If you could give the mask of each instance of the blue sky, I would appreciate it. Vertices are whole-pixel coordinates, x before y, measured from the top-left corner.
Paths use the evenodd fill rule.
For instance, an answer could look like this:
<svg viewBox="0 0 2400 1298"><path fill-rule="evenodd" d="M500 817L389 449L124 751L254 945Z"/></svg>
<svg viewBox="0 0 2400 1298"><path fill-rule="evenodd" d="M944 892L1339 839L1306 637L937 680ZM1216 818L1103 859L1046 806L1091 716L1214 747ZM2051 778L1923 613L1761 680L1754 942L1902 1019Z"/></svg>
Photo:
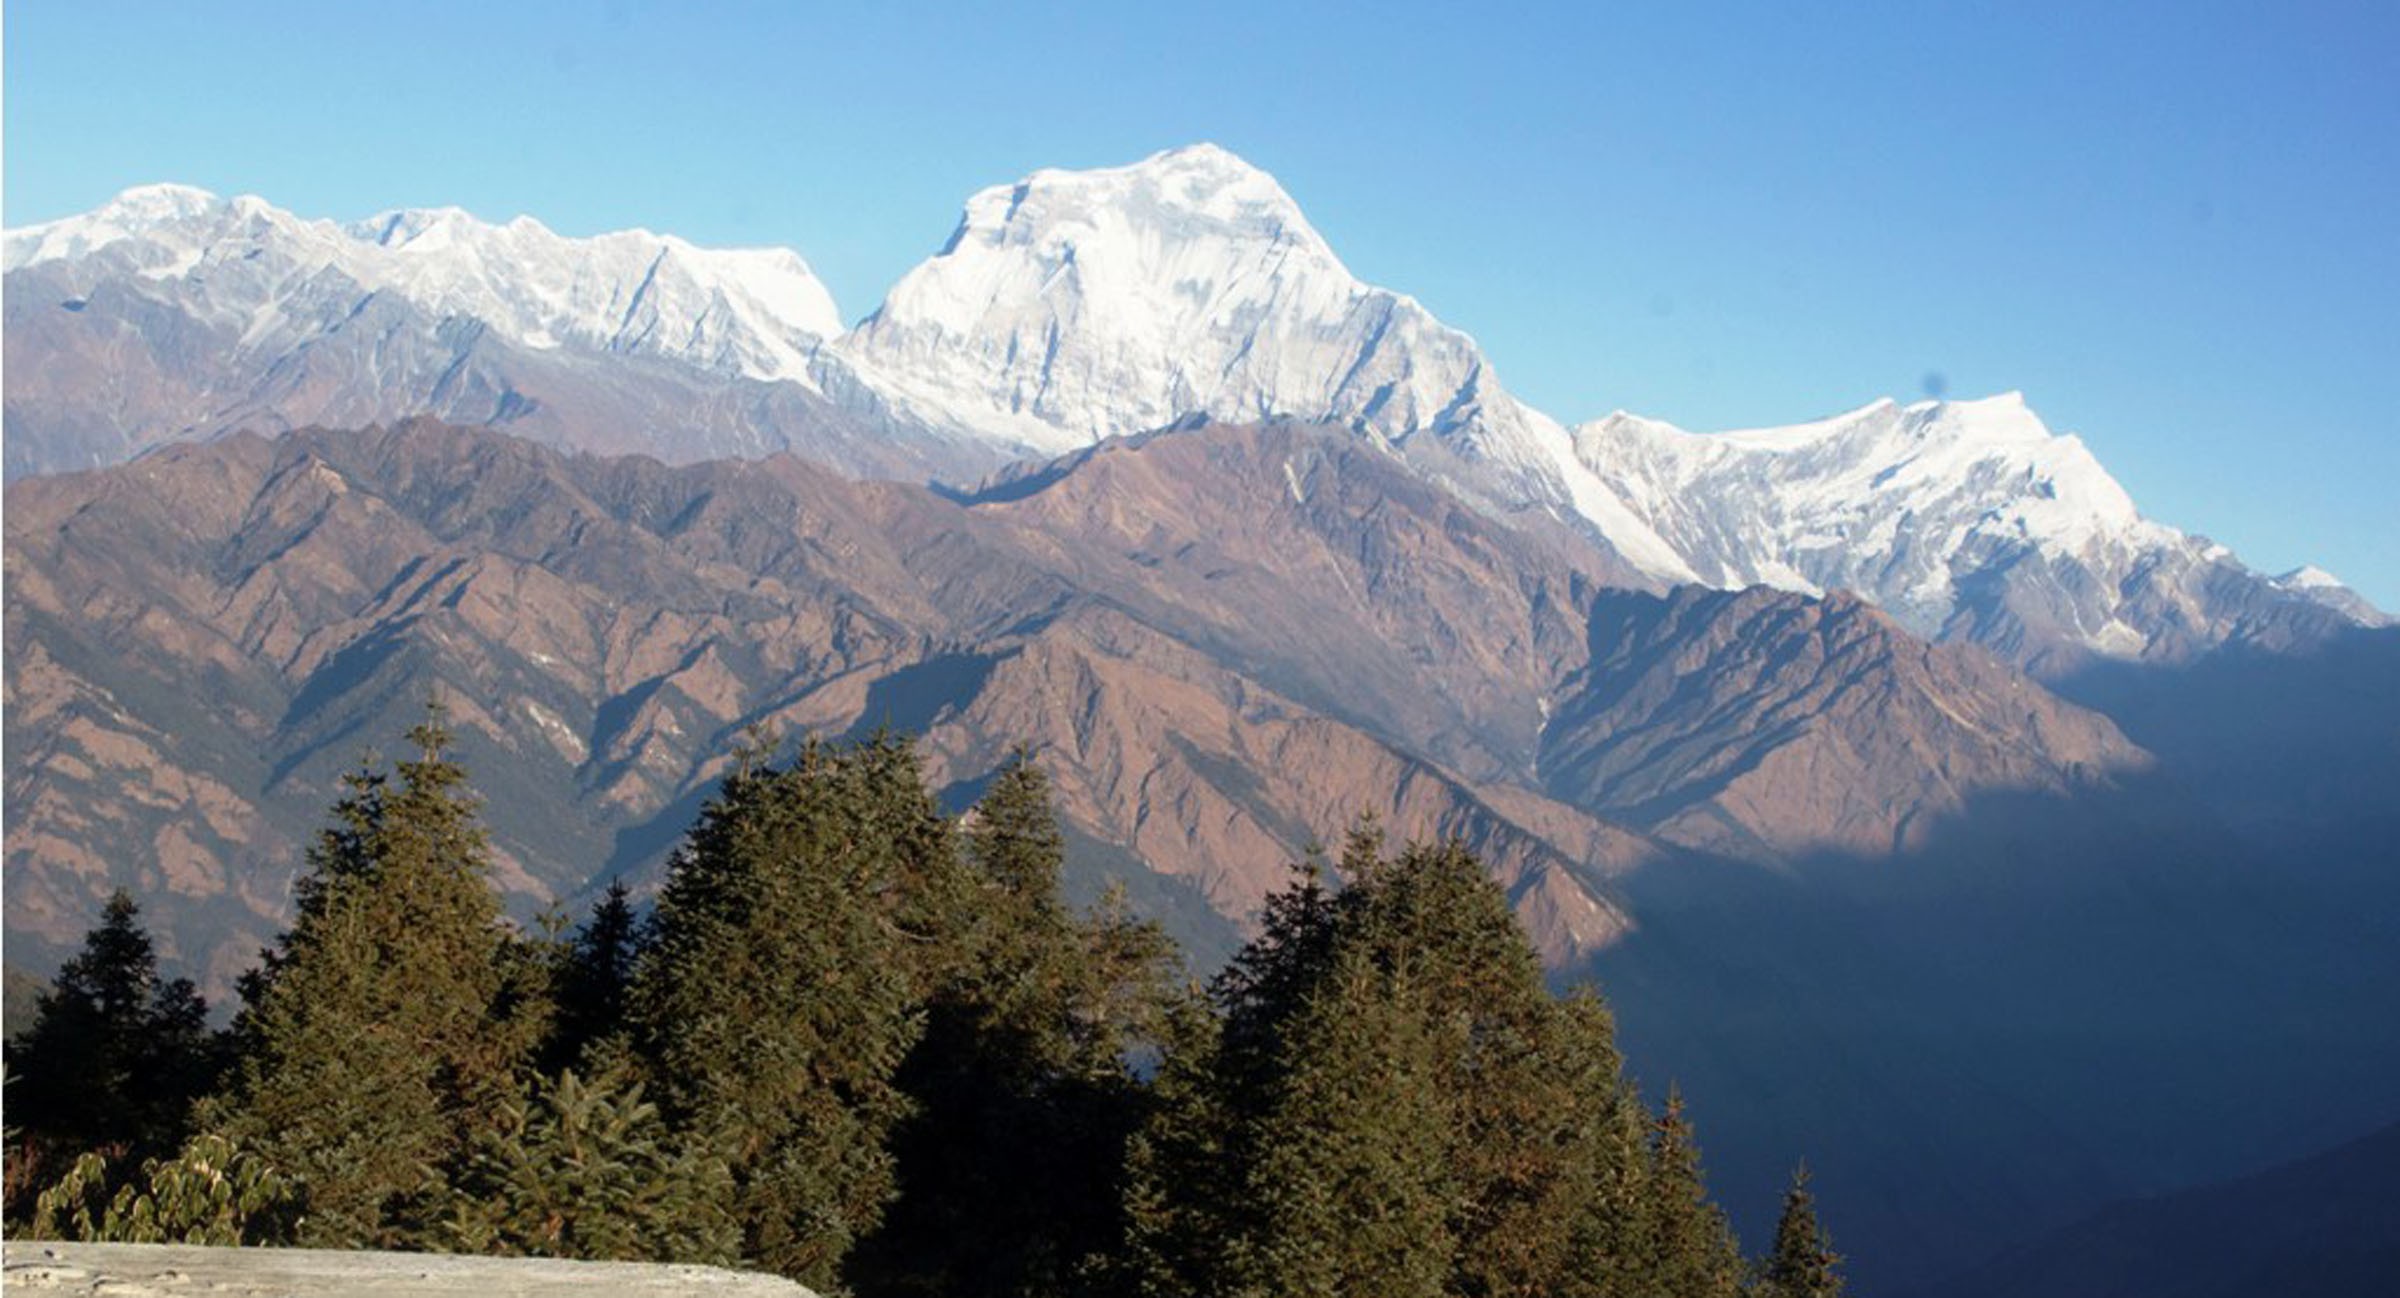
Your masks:
<svg viewBox="0 0 2400 1298"><path fill-rule="evenodd" d="M2217 537L2269 570L2316 561L2400 609L2400 417L2400 5L2308 3L1564 5L1365 4L1039 5L621 3L187 4L14 0L5 9L5 220L12 226L91 208L128 184L170 179L265 197L304 214L351 217L398 205L455 204L493 219L527 212L570 234L641 224L710 243L789 244L810 258L854 319L946 235L966 194L1041 166L1109 165L1194 139L1221 142L1276 174L1359 275L1412 293L1481 341L1512 389L1571 422L1624 407L1700 429L1797 421L1889 396L2022 390L2054 426L2081 432L2151 516Z"/></svg>

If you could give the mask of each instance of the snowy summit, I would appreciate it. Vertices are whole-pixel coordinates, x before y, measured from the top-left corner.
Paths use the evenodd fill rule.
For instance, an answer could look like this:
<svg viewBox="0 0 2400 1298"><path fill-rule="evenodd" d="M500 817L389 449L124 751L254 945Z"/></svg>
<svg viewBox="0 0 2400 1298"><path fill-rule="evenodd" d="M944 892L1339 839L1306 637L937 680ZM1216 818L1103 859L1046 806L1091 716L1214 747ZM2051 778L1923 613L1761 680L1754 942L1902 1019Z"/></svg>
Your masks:
<svg viewBox="0 0 2400 1298"><path fill-rule="evenodd" d="M6 234L6 271L66 261L96 280L112 272L205 285L203 311L238 323L248 346L295 340L322 327L326 296L392 294L438 318L469 318L521 345L542 350L570 344L608 352L653 354L759 380L806 380L809 351L843 327L831 294L797 254L785 249L711 250L637 229L582 239L560 236L529 217L494 226L455 208L398 210L346 225L297 217L252 196L225 199L188 186L156 185L129 190L94 212Z"/></svg>

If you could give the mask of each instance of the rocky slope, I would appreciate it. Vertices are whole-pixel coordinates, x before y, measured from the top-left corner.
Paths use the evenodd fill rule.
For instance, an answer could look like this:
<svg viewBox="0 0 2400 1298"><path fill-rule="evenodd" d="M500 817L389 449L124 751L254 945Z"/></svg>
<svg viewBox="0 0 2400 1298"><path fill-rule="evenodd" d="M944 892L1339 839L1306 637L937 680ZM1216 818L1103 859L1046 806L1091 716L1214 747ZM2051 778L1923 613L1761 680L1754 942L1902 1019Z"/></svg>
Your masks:
<svg viewBox="0 0 2400 1298"><path fill-rule="evenodd" d="M923 731L934 777L964 798L1020 739L1040 745L1078 832L1203 935L1244 917L1307 842L1375 809L1401 834L1458 834L1490 853L1557 959L1575 959L1621 928L1604 881L1661 848L1502 777L1538 722L1528 705L1488 722L1457 701L1426 701L1427 679L1453 683L1471 705L1517 670L1561 671L1580 643L1572 611L1587 575L1522 571L1499 536L1445 497L1381 493L1357 516L1330 484L1312 511L1295 498L1244 547L1193 548L1181 529L1215 530L1208 512L1123 535L1086 511L1115 475L1180 475L1173 457L1204 447L1251 469L1349 450L1338 433L1237 429L1108 452L1028 494L967 504L916 488L857 484L789 458L673 469L648 460L567 457L485 432L419 424L363 435L242 436L169 450L117 470L16 483L7 501L10 932L57 951L114 882L169 897L170 952L222 987L279 921L296 855L346 769L368 745L388 745L431 688L455 711L503 853L502 882L529 902L657 863L746 725L835 734L886 722ZM1432 617L1475 618L1491 643L1416 675L1406 665L1451 632ZM1413 592L1427 621L1403 630L1380 592ZM1376 642L1350 689L1326 653ZM1251 598L1299 610L1289 624L1240 616Z"/></svg>
<svg viewBox="0 0 2400 1298"><path fill-rule="evenodd" d="M1765 861L1803 842L1891 850L1978 788L2066 788L2073 769L2099 782L2137 757L2106 725L1998 666L1926 649L1851 604L1766 595L1679 601L1680 617L1645 632L1626 620L1628 576L1545 515L1505 523L1438 490L1347 431L1292 425L1202 428L1105 444L969 496L849 480L792 458L669 467L647 459L567 456L491 433L420 422L365 434L305 433L176 447L112 471L21 481L8 491L7 610L11 932L57 951L115 882L174 898L171 951L223 987L279 920L296 854L362 748L390 744L431 689L450 702L490 805L506 885L530 904L658 863L747 725L838 735L886 722L922 733L933 777L962 800L1018 741L1037 745L1094 869L1133 879L1200 944L1220 946L1307 843L1375 810L1400 834L1463 836L1495 861L1554 961L1578 962L1625 930L1611 880L1676 855L1647 831ZM1678 688L1706 692L1720 658L1786 659L1791 627L1823 621L1840 689L1778 675L1727 687L1676 753L1659 746L1659 663L1705 673ZM1802 802L1777 782L1810 767L1832 793Z"/></svg>
<svg viewBox="0 0 2400 1298"><path fill-rule="evenodd" d="M1729 593L1684 586L1664 598L1615 591L1600 598L1590 620L1592 661L1565 689L1543 742L1543 783L1555 796L1652 829L1671 841L1737 858L1789 859L1816 853L1876 856L1919 848L1974 796L2007 793L2070 797L2144 768L2147 758L2104 717L2064 703L1976 648L1919 642L1882 613L1847 593L1816 600L1762 588Z"/></svg>

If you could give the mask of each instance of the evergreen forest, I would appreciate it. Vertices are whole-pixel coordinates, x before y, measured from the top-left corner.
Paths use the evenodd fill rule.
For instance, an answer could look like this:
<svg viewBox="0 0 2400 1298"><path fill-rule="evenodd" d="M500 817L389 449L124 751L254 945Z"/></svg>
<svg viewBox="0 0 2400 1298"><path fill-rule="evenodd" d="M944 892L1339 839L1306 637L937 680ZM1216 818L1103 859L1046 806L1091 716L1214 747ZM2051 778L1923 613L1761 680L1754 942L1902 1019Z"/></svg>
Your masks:
<svg viewBox="0 0 2400 1298"><path fill-rule="evenodd" d="M385 1249L737 1265L859 1298L1804 1298L1840 1294L1839 1264L1799 1171L1769 1250L1746 1258L1707 1191L1693 1122L1673 1092L1654 1106L1624 1076L1607 1007L1592 990L1556 996L1497 884L1456 844L1390 844L1371 820L1296 864L1245 948L1212 980L1194 983L1170 940L1113 894L1087 910L1062 900L1063 836L1043 773L1021 750L963 818L944 815L905 736L782 745L753 735L677 849L652 903L613 884L585 918L519 926L503 913L474 794L437 705L409 736L412 758L353 772L309 851L288 929L242 982L229 1029L217 1030L192 983L164 978L134 900L119 892L47 992L8 1061L7 1226L12 1237Z"/></svg>

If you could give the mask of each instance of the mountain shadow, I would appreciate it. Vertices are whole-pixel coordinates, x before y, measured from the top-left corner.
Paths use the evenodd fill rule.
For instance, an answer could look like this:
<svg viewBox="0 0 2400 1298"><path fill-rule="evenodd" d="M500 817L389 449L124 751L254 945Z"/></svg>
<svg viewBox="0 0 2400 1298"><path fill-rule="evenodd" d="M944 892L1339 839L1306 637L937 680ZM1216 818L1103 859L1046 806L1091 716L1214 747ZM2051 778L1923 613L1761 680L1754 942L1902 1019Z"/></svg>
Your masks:
<svg viewBox="0 0 2400 1298"><path fill-rule="evenodd" d="M2274 834L2255 804L2226 801L2199 756L2249 730L2163 757L2151 772L2069 792L1978 795L1895 856L1819 852L1773 867L1717 859L1639 871L1620 883L1637 928L1592 963L1618 1010L1628 1057L1653 1090L1677 1079L1706 1124L1712 1175L1747 1238L1763 1238L1781 1179L1805 1158L1860 1295L1903 1295L2009 1243L2061 1227L2111 1201L2235 1176L2335 1141L2393 1117L2400 1053L2400 883L2383 803L2359 796L2327 803L2310 834ZM2319 763L2286 753L2291 787L2341 786ZM2400 736L2387 717L2350 722L2361 735ZM2392 753L2371 744L2336 763L2389 762Z"/></svg>
<svg viewBox="0 0 2400 1298"><path fill-rule="evenodd" d="M2104 1298L2137 1292L2149 1298L2375 1298L2390 1293L2400 1268L2400 1122L2328 1151L2229 1182L2117 1204L2031 1245L2021 1246L1938 1286L1950 1298Z"/></svg>

